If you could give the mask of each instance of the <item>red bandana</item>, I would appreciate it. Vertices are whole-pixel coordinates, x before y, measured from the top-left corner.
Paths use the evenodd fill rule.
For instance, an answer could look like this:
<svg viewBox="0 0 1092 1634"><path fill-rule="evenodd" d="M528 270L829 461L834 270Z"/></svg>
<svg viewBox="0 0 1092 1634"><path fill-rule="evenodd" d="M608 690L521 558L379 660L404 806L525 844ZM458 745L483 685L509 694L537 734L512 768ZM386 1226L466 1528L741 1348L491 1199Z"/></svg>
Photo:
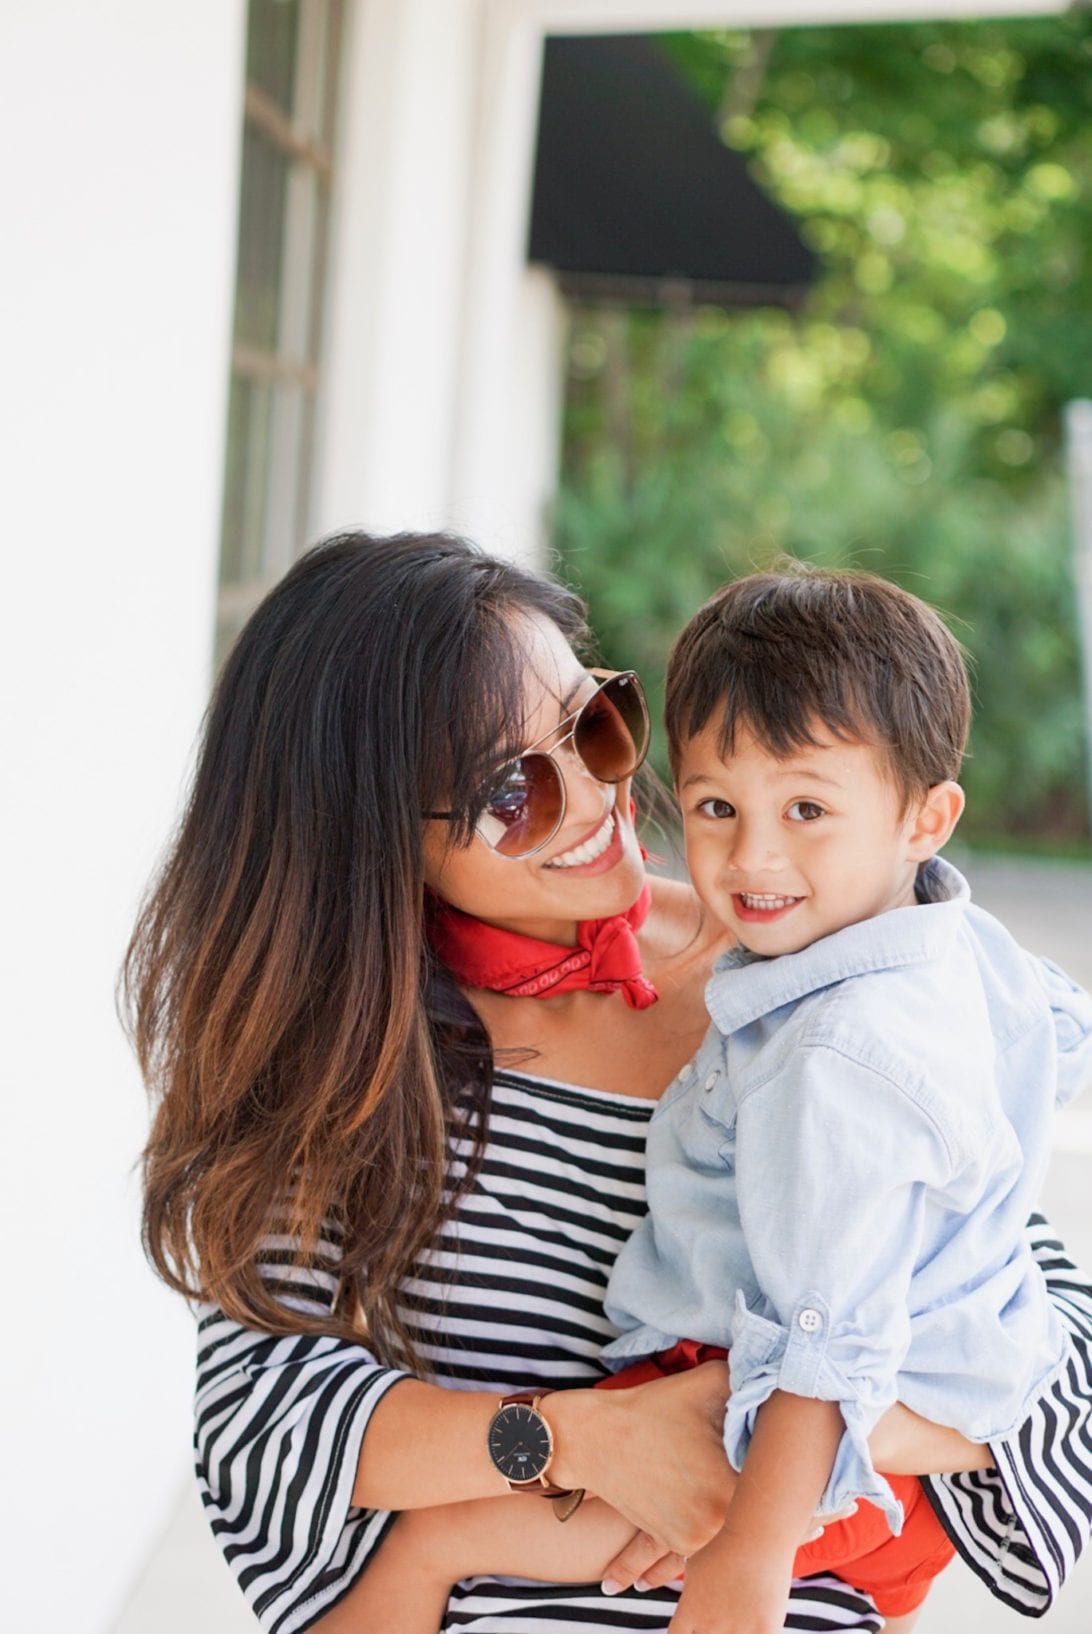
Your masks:
<svg viewBox="0 0 1092 1634"><path fill-rule="evenodd" d="M642 973L640 953L635 933L647 917L652 898L647 881L635 903L624 914L579 923L577 947L554 944L493 926L464 913L429 893L426 931L433 948L463 986L501 992L508 996L545 998L577 990L610 993L621 991L628 1007L640 1010L655 1004L659 995Z"/></svg>

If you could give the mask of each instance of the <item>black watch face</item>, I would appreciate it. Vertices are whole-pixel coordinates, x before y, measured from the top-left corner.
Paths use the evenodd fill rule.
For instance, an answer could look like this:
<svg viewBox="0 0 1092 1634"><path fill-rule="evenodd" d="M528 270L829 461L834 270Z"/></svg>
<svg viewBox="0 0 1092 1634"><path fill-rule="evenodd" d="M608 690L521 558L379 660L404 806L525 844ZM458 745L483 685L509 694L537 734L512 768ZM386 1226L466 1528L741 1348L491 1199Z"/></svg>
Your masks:
<svg viewBox="0 0 1092 1634"><path fill-rule="evenodd" d="M488 1435L489 1452L496 1467L508 1480L518 1482L534 1481L546 1469L552 1448L549 1431L545 1421L530 1405L517 1403L501 1408L491 1422Z"/></svg>

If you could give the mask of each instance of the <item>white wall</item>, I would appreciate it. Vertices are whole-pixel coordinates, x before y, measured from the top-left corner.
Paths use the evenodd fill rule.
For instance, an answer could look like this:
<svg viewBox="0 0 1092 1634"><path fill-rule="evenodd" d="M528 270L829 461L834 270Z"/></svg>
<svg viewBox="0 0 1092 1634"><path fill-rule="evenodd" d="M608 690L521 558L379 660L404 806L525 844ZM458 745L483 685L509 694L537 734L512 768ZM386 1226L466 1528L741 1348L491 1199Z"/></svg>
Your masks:
<svg viewBox="0 0 1092 1634"><path fill-rule="evenodd" d="M167 1511L188 1461L191 1321L182 1301L157 1287L137 1247L136 1185L130 1172L146 1126L142 1088L112 1013L112 985L142 881L167 828L207 688L223 453L242 84L243 0L191 0L179 7L134 0L36 0L0 7L0 151L5 157L0 424L4 737L2 972L4 1109L0 1135L5 1213L3 1579L1 1622L21 1634L97 1634L111 1623Z"/></svg>

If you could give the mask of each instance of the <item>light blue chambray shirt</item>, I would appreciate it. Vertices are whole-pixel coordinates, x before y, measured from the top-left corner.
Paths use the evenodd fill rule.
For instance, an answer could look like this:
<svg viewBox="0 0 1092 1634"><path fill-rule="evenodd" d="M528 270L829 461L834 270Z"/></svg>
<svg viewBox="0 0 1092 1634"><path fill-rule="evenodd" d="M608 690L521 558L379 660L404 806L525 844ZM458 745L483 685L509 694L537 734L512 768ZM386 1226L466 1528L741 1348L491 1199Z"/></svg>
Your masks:
<svg viewBox="0 0 1092 1634"><path fill-rule="evenodd" d="M606 1314L624 1330L604 1353L615 1367L686 1338L732 1347L725 1443L732 1465L740 1469L758 1409L774 1390L839 1402L846 1428L821 1508L827 1512L861 1495L882 1506L897 1531L902 1510L868 1455L867 1435L895 1399L980 1443L1012 1432L1066 1355L1066 1340L1025 1242L1024 1226L1038 1199L1048 1155L1052 1111L1080 1090L1092 1064L1092 1000L1054 965L1025 953L995 919L971 904L967 883L953 867L935 858L918 881L919 903L849 926L796 953L764 960L737 949L719 959L705 993L713 1024L699 1052L668 1089L652 1115L648 1138L648 1216L622 1250L609 1282Z"/></svg>

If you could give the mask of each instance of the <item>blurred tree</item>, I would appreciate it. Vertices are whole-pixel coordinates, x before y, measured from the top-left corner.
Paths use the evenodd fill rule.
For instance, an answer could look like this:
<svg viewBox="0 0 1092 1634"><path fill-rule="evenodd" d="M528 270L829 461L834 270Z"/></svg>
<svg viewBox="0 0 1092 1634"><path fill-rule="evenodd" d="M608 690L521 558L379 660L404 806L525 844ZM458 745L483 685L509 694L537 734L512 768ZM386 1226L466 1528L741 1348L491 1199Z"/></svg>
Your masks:
<svg viewBox="0 0 1092 1634"><path fill-rule="evenodd" d="M1086 833L1078 656L1060 445L1060 406L1092 387L1092 16L1076 13L1054 19L674 35L663 41L733 146L749 156L759 181L794 214L824 262L821 279L801 314L678 309L654 313L580 309L573 313L564 470L555 526L563 571L585 590L608 656L641 667L656 686L672 636L715 585L787 551L805 559L870 567L914 589L942 609L976 661L977 714L968 769L968 834L1073 837Z"/></svg>

